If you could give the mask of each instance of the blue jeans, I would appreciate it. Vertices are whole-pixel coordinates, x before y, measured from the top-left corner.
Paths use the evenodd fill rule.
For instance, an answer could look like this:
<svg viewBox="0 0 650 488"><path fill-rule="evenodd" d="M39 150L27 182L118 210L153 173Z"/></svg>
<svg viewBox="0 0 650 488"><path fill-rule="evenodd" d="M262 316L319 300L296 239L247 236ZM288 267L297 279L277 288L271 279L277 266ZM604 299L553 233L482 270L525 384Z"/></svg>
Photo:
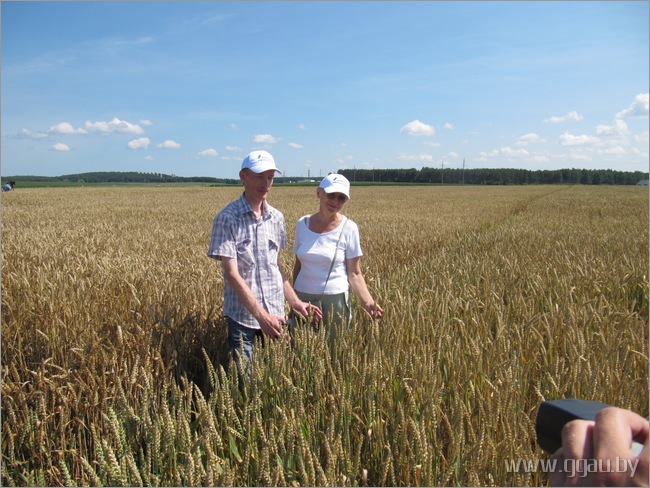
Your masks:
<svg viewBox="0 0 650 488"><path fill-rule="evenodd" d="M263 345L264 339L263 332L259 329L253 329L242 325L226 316L228 324L228 341L229 349L235 361L237 367L239 391L243 391L244 386L243 381L243 372L244 370L250 379L251 372L250 367L255 339L259 338ZM242 352L243 346L243 358L239 356Z"/></svg>

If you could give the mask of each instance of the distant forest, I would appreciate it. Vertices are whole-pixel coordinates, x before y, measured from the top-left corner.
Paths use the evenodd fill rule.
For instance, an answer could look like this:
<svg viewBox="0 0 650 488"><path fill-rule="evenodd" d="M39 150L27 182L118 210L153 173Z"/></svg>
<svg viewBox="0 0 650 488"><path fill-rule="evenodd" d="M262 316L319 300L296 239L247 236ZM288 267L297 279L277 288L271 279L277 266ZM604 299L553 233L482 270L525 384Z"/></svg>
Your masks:
<svg viewBox="0 0 650 488"><path fill-rule="evenodd" d="M649 178L648 173L607 170L572 169L549 170L501 169L445 169L425 167L421 169L342 169L338 171L353 182L428 184L510 185L545 184L627 185L635 185ZM18 187L21 181L28 182L105 183L200 183L223 184L240 184L240 179L232 179L208 177L183 177L158 173L126 172L90 172L52 177L40 176L12 176L2 177L2 183L16 181ZM276 183L309 181L309 178L284 176L276 179Z"/></svg>
<svg viewBox="0 0 650 488"><path fill-rule="evenodd" d="M209 177L183 177L158 173L130 172L87 172L89 173L72 174L52 177L40 176L20 176L2 177L2 182L11 180L15 181L19 184L20 181L31 182L57 182L80 183L189 183L193 182L202 183L229 184L240 183L239 179L224 179Z"/></svg>
<svg viewBox="0 0 650 488"><path fill-rule="evenodd" d="M352 182L430 183L445 184L500 185L553 184L621 185L635 185L644 180L648 180L648 173L607 170L572 169L550 170L496 169L445 169L424 167L420 170L414 169L347 169L338 171Z"/></svg>

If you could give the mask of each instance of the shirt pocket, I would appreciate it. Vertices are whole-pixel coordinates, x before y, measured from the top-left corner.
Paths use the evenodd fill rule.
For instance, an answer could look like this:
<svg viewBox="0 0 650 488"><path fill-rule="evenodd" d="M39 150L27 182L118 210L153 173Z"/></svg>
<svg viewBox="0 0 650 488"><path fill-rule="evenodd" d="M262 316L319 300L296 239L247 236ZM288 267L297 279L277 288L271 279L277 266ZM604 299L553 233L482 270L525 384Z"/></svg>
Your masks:
<svg viewBox="0 0 650 488"><path fill-rule="evenodd" d="M252 267L255 265L255 258L252 247L253 247L252 242L249 238L237 244L237 257L238 267L244 269Z"/></svg>
<svg viewBox="0 0 650 488"><path fill-rule="evenodd" d="M280 247L278 242L275 239L269 238L268 243L268 252L269 264L273 266L277 266Z"/></svg>

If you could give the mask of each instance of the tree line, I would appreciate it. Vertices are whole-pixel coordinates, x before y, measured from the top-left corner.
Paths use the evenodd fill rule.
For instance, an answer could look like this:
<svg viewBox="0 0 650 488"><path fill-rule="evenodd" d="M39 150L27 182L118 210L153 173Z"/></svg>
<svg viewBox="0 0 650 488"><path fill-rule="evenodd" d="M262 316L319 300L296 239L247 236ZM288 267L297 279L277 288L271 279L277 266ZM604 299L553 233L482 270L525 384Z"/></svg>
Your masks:
<svg viewBox="0 0 650 488"><path fill-rule="evenodd" d="M636 185L639 181L648 179L648 173L637 171L633 172L593 169L528 170L524 169L447 169L424 167L420 169L344 169L338 171L352 182L379 182L402 183L439 184L501 185L550 184L623 185Z"/></svg>
<svg viewBox="0 0 650 488"><path fill-rule="evenodd" d="M132 172L86 172L88 173L72 174L52 177L42 176L12 176L11 180L37 182L56 182L79 183L186 183L190 182L205 183L234 184L240 180L209 177L184 177L160 173Z"/></svg>
<svg viewBox="0 0 650 488"><path fill-rule="evenodd" d="M339 169L339 173L345 176L352 182L431 184L505 185L546 184L626 185L636 185L640 181L648 179L648 173L608 170L578 169L543 170L509 169L447 169L424 167L419 170L414 168L406 169ZM2 178L2 184L10 181L85 183L196 183L225 184L241 184L239 179L200 176L192 177L184 177L160 173L126 172L89 172L51 177L41 176L14 176ZM281 176L275 182L282 183L307 181L302 177Z"/></svg>
<svg viewBox="0 0 650 488"><path fill-rule="evenodd" d="M20 176L9 176L1 178L2 183L9 181L45 183L51 182L75 184L82 184L131 183L208 183L216 185L241 185L240 178L221 178L202 176L185 177L161 173L133 172L88 172L86 173L72 174L57 176L36 176L32 175ZM287 176L276 177L276 182L283 183L294 183L308 181L313 181L308 178Z"/></svg>

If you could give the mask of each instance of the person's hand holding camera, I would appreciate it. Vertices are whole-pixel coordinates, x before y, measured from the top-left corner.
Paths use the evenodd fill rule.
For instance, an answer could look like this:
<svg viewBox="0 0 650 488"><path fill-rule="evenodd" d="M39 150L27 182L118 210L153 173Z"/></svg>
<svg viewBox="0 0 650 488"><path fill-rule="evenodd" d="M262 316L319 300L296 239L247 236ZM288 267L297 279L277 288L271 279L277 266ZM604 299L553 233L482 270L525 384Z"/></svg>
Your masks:
<svg viewBox="0 0 650 488"><path fill-rule="evenodd" d="M551 485L556 486L649 486L649 451L648 447L649 425L648 420L631 411L615 407L608 407L598 412L594 421L576 420L567 423L562 430L562 447L552 456L557 462L557 467L551 475ZM637 455L631 449L633 440L643 445L642 451Z"/></svg>

